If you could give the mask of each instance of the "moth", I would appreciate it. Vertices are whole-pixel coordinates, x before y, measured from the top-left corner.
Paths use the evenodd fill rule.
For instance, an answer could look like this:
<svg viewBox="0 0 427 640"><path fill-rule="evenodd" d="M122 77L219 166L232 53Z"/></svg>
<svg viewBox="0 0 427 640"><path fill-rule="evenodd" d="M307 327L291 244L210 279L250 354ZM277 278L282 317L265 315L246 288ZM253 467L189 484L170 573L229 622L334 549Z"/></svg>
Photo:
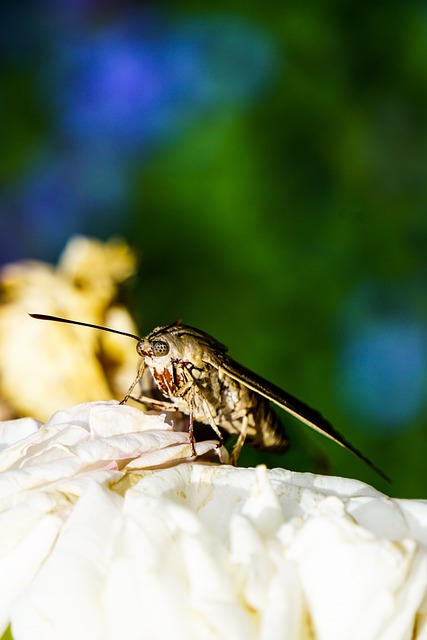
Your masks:
<svg viewBox="0 0 427 640"><path fill-rule="evenodd" d="M121 403L125 403L131 398L152 408L164 411L178 411L189 416L189 434L193 453L195 457L194 422L211 426L222 445L222 431L236 438L230 459L235 463L245 442L261 450L283 453L290 443L278 416L271 405L273 403L313 429L350 451L389 483L388 476L341 435L322 414L232 359L227 353L227 347L203 331L177 322L156 328L144 338L132 334L93 324L42 314L28 314L33 318L83 326L128 336L137 341L136 350L141 359L137 375ZM145 396L131 396L147 367L164 401Z"/></svg>

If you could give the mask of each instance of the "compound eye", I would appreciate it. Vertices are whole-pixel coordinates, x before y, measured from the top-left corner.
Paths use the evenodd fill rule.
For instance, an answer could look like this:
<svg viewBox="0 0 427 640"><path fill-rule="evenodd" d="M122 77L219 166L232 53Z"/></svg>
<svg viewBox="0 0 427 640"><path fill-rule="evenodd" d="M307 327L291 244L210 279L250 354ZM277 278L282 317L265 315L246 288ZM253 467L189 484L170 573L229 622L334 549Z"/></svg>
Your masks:
<svg viewBox="0 0 427 640"><path fill-rule="evenodd" d="M168 354L170 349L169 344L165 341L161 340L157 340L152 343L153 356L155 357L159 357L164 356Z"/></svg>

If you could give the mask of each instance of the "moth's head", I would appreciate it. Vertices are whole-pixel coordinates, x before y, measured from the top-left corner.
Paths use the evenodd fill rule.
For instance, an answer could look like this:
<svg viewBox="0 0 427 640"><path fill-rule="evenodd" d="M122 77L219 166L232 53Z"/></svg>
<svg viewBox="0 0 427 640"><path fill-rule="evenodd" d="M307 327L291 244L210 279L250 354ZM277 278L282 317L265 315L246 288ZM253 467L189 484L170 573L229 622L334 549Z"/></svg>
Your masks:
<svg viewBox="0 0 427 640"><path fill-rule="evenodd" d="M212 349L216 352L223 352L226 348L209 335L197 329L178 323L174 323L169 325L159 327L155 329L145 338L139 341L137 345L137 352L145 361L148 366L153 366L166 367L175 362L188 362L197 367L203 366L203 358L207 351Z"/></svg>

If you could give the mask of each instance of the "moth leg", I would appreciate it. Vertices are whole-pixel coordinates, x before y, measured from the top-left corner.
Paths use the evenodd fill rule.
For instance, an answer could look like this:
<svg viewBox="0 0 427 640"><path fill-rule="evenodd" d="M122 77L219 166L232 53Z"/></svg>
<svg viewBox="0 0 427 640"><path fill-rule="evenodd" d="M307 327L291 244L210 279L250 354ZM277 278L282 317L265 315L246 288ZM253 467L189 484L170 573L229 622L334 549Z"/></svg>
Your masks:
<svg viewBox="0 0 427 640"><path fill-rule="evenodd" d="M233 412L231 415L231 420L234 421L239 420L247 416L248 411L247 408L243 408L243 409L237 411L233 411Z"/></svg>
<svg viewBox="0 0 427 640"><path fill-rule="evenodd" d="M127 392L125 396L120 402L120 404L125 404L128 400L130 397L133 390L137 384L141 379L145 369L145 363L143 359L138 370L137 375L135 379L130 387Z"/></svg>
<svg viewBox="0 0 427 640"><path fill-rule="evenodd" d="M203 406L205 412L208 419L209 424L218 437L220 446L222 446L223 442L223 438L221 433L219 429L216 424L211 411L209 405L204 398L202 398Z"/></svg>
<svg viewBox="0 0 427 640"><path fill-rule="evenodd" d="M190 385L189 390L189 396L188 400L189 410L189 434L191 445L191 452L193 457L196 457L197 455L195 447L194 430L194 415L193 417L194 409L194 389L192 385Z"/></svg>
<svg viewBox="0 0 427 640"><path fill-rule="evenodd" d="M151 407L158 410L170 412L179 410L180 409L171 402L155 400L149 397L145 396L135 397L130 395L129 398L135 401L140 403ZM196 457L194 433L193 406L193 397L191 396L189 403L190 410L189 417L189 434L191 445L192 456Z"/></svg>
<svg viewBox="0 0 427 640"><path fill-rule="evenodd" d="M197 384L197 381L194 381L198 388L199 393L201 394L203 409L209 424L218 437L219 441L219 446L222 446L223 440L221 433L218 428L212 415L209 405L203 396L203 390ZM193 419L194 401L194 384L190 388L190 392L188 402L190 408L189 419L189 429L192 446L195 456L196 454L194 444L194 437L193 433L194 425Z"/></svg>
<svg viewBox="0 0 427 640"><path fill-rule="evenodd" d="M230 458L230 464L236 465L242 448L246 439L248 423L248 417L246 413L242 419L242 426L237 440L233 448Z"/></svg>
<svg viewBox="0 0 427 640"><path fill-rule="evenodd" d="M211 411L209 405L204 396L204 391L199 382L194 376L192 372L189 367L185 367L191 379L179 390L190 388L192 395L192 402L194 402L194 386L196 387L202 399L203 409L208 420L209 424L218 437L220 446L222 446L223 442L223 438L220 431L216 424Z"/></svg>
<svg viewBox="0 0 427 640"><path fill-rule="evenodd" d="M129 398L135 401L145 405L150 405L155 409L166 411L178 411L178 407L171 402L163 401L159 401L152 398L145 396L141 396L137 397L129 395Z"/></svg>
<svg viewBox="0 0 427 640"><path fill-rule="evenodd" d="M182 386L178 389L177 388L176 395L179 396L183 396L187 391L193 387L194 383L194 379L190 379L192 380L189 380Z"/></svg>
<svg viewBox="0 0 427 640"><path fill-rule="evenodd" d="M197 455L195 447L194 428L194 383L192 379L190 379L181 387L177 391L176 395L181 397L185 395L184 394L188 396L186 400L188 404L189 410L188 417L189 415L189 435L191 446L191 453L193 457L196 457ZM173 404L174 410L179 410ZM187 369L189 372L191 377L191 372Z"/></svg>

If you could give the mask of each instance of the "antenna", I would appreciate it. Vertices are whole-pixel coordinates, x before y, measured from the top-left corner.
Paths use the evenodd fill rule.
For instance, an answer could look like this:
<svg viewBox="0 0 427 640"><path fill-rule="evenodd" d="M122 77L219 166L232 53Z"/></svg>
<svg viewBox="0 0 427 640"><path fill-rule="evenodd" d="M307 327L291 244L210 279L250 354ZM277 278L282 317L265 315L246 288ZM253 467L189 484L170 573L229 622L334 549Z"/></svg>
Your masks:
<svg viewBox="0 0 427 640"><path fill-rule="evenodd" d="M98 325L59 317L54 316L50 315L29 313L28 315L35 319L52 321L70 324L88 327L104 331L126 336L134 339L139 342L141 338L133 334Z"/></svg>

